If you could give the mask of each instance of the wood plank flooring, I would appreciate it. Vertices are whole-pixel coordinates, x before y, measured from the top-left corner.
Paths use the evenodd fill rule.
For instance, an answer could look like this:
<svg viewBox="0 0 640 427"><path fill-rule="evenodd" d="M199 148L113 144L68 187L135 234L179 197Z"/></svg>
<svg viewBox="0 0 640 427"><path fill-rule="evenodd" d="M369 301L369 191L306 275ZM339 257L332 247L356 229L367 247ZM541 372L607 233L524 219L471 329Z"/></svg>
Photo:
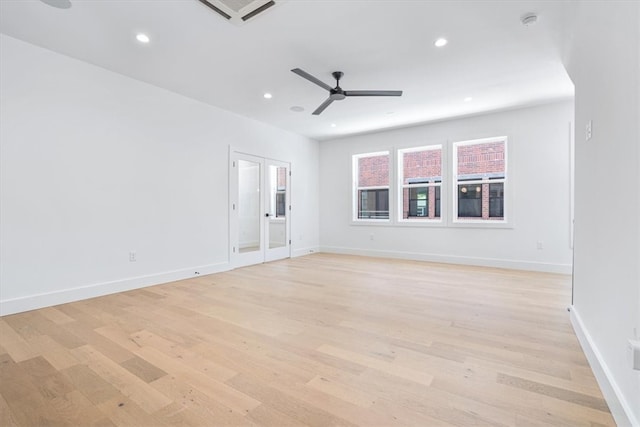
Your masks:
<svg viewBox="0 0 640 427"><path fill-rule="evenodd" d="M481 426L614 426L615 424L571 327L566 309L570 301L570 277L560 275L337 255L316 254L38 310L0 318L0 426L166 426Z"/></svg>

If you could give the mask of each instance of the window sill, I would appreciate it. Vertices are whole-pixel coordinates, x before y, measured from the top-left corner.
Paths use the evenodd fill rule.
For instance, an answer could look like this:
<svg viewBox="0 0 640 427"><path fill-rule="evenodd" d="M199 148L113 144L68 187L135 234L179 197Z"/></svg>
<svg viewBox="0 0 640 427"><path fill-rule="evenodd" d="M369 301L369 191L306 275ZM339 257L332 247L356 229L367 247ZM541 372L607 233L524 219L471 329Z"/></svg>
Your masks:
<svg viewBox="0 0 640 427"><path fill-rule="evenodd" d="M386 226L390 226L394 225L391 221L390 219L351 219L350 224L351 225L365 225Z"/></svg>
<svg viewBox="0 0 640 427"><path fill-rule="evenodd" d="M419 227L417 228L426 227L447 227L446 221L441 219L439 220L401 220L396 222L395 225L399 227Z"/></svg>
<svg viewBox="0 0 640 427"><path fill-rule="evenodd" d="M457 221L455 220L451 222L450 227L455 228L466 228L489 229L513 229L514 227L512 223L505 221L501 221L481 220L477 221L471 220L467 220Z"/></svg>

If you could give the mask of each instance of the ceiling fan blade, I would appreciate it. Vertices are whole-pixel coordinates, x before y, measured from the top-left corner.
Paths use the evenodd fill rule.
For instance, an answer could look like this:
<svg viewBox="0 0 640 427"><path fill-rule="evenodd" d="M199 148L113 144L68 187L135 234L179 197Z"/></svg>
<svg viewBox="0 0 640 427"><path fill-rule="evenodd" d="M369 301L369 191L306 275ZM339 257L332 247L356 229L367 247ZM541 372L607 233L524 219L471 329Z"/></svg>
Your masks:
<svg viewBox="0 0 640 427"><path fill-rule="evenodd" d="M328 85L315 77L304 71L298 68L297 68L290 70L294 73L312 82L330 92L333 88Z"/></svg>
<svg viewBox="0 0 640 427"><path fill-rule="evenodd" d="M355 91L344 91L344 96L401 96L403 93L403 91L383 90L357 90Z"/></svg>
<svg viewBox="0 0 640 427"><path fill-rule="evenodd" d="M334 100L332 98L328 98L311 114L316 115L318 115L322 113Z"/></svg>

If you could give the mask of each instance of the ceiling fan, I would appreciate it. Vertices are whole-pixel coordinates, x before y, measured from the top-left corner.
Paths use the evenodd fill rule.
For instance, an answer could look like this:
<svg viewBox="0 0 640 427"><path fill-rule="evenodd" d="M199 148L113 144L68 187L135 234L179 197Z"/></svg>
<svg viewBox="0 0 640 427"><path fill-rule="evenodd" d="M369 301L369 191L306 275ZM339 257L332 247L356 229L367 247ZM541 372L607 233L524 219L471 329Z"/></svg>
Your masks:
<svg viewBox="0 0 640 427"><path fill-rule="evenodd" d="M403 92L401 91L383 90L360 90L352 91L343 90L339 85L340 80L345 73L338 71L333 72L332 75L336 80L336 88L331 87L317 78L299 68L290 70L294 73L329 91L329 97L311 114L316 115L321 114L332 102L342 100L346 97L355 96L401 96Z"/></svg>

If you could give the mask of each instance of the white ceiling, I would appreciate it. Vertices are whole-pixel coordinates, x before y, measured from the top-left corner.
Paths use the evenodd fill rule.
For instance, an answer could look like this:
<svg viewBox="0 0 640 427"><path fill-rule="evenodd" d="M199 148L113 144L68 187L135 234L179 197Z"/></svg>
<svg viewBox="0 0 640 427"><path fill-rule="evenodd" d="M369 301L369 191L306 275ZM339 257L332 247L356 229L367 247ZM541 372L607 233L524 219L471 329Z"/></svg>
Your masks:
<svg viewBox="0 0 640 427"><path fill-rule="evenodd" d="M560 61L558 41L565 22L568 2L536 1L513 1L289 0L275 6L242 26L231 24L196 0L73 0L71 9L56 9L38 0L0 0L0 31L8 35L287 130L321 140L346 135L562 99L573 96L573 86ZM297 66L334 86L331 71L344 71L341 86L347 90L371 89L404 90L400 98L350 98L332 104L320 117L310 113L327 98L327 92L289 71ZM538 23L527 28L519 22L522 15L532 11L539 15ZM146 46L134 40L137 32L147 33L152 41ZM448 38L449 45L437 49L433 43L438 37ZM295 105L306 108L299 114L289 109ZM273 99L263 99L263 92L273 93Z"/></svg>

